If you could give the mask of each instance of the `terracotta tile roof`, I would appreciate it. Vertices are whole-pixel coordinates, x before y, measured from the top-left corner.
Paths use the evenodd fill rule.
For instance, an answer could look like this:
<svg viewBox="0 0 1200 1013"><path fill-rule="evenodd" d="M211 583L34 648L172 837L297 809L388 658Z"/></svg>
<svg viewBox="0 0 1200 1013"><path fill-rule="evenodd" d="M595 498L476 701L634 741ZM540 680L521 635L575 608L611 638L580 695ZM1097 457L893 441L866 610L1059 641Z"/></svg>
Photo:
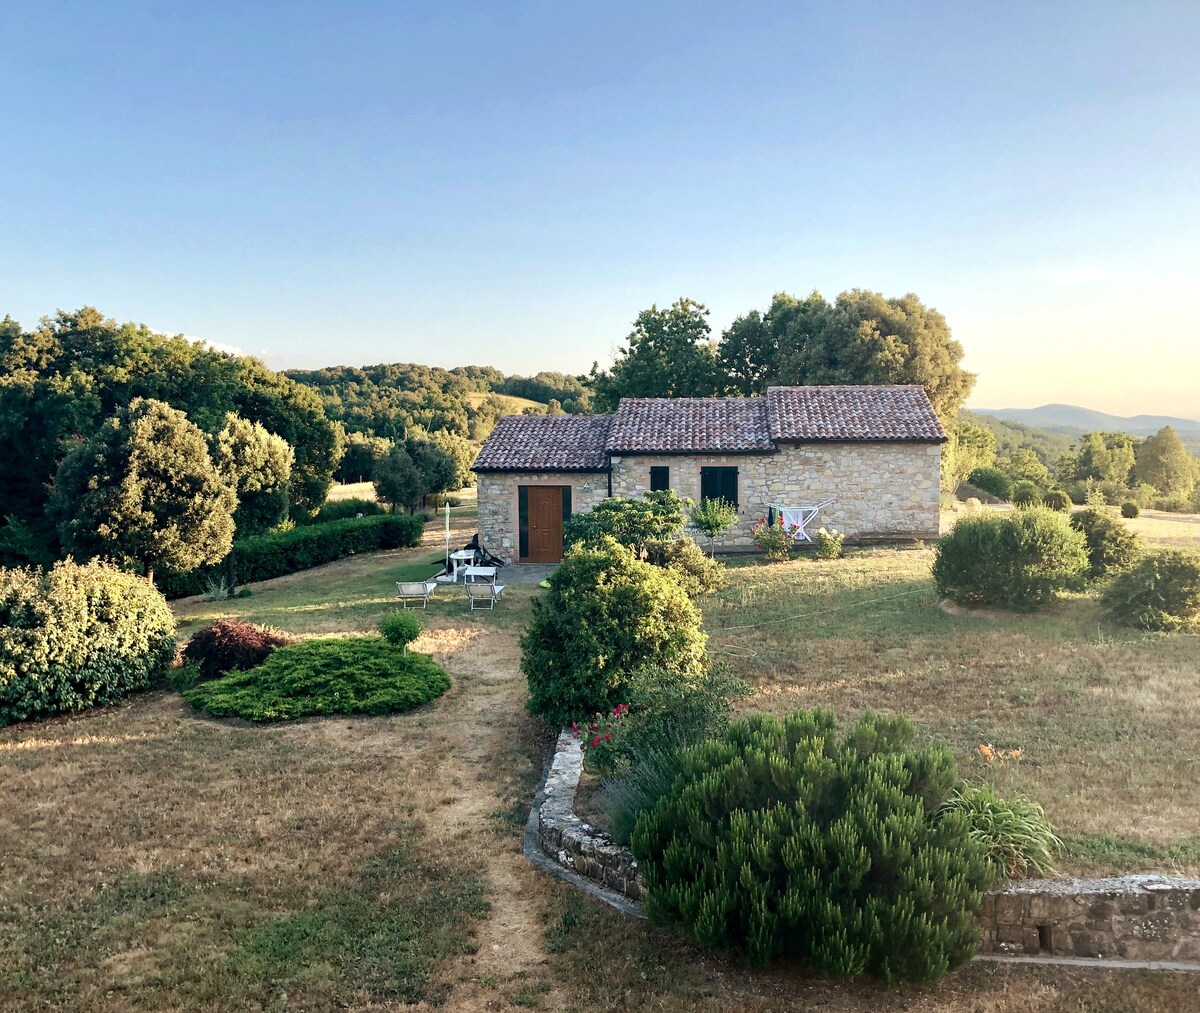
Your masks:
<svg viewBox="0 0 1200 1013"><path fill-rule="evenodd" d="M766 395L771 439L784 442L838 441L945 441L947 436L923 388L918 385L902 386L809 386L768 388Z"/></svg>
<svg viewBox="0 0 1200 1013"><path fill-rule="evenodd" d="M769 451L775 449L770 437L765 400L761 398L621 398L606 445L609 452L711 453Z"/></svg>
<svg viewBox="0 0 1200 1013"><path fill-rule="evenodd" d="M608 466L605 450L606 440L613 417L609 415L518 415L499 418L492 433L484 444L472 467L476 471L605 471Z"/></svg>

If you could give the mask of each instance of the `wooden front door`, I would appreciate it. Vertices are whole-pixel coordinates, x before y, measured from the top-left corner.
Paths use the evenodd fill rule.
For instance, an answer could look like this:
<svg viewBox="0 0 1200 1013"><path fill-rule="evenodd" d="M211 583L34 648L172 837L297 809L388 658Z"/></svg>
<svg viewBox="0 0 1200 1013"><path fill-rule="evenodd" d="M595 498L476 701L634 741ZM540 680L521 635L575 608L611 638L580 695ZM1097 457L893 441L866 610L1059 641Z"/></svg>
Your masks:
<svg viewBox="0 0 1200 1013"><path fill-rule="evenodd" d="M551 563L560 561L563 554L563 489L556 486L529 486L527 491L528 501L528 551L524 561L534 563Z"/></svg>

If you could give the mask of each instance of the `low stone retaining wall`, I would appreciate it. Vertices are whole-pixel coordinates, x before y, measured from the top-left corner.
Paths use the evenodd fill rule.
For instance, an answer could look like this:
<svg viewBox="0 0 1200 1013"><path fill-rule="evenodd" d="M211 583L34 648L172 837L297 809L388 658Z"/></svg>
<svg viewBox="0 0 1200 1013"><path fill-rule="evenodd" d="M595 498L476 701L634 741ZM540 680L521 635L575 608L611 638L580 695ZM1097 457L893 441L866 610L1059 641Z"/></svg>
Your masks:
<svg viewBox="0 0 1200 1013"><path fill-rule="evenodd" d="M1134 875L1118 878L1025 880L1013 882L985 896L981 913L983 954L1061 958L1106 958L1142 962L1200 963L1200 880L1147 875ZM578 878L599 898L629 913L639 914L644 887L635 857L606 833L578 818L573 809L583 761L579 740L566 728L557 740L529 825L527 840L563 871Z"/></svg>
<svg viewBox="0 0 1200 1013"><path fill-rule="evenodd" d="M561 865L636 902L643 897L643 886L636 860L628 849L618 844L606 833L581 820L574 812L575 797L582 770L583 757L579 742L569 730L564 730L558 738L545 780L543 799L537 809L537 838L542 851Z"/></svg>
<svg viewBox="0 0 1200 1013"><path fill-rule="evenodd" d="M985 896L982 913L984 932L982 952L1015 955L1043 955L1067 957L1114 958L1141 961L1200 962L1200 880L1171 878L1154 875L1133 875L1119 878L1027 880L1014 882Z"/></svg>

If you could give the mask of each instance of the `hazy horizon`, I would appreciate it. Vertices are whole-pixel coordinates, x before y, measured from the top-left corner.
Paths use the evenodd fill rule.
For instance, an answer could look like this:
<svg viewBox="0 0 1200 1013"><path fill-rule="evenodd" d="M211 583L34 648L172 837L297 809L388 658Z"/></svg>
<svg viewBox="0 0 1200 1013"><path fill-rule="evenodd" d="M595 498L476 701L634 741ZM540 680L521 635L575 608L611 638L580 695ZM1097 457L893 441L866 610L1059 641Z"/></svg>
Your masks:
<svg viewBox="0 0 1200 1013"><path fill-rule="evenodd" d="M17 156L0 161L0 309L31 327L41 315L90 303L114 318L202 337L289 367L404 361L577 373L608 362L639 310L687 295L709 305L714 334L779 291L915 293L945 315L979 381L967 406L1028 407L1059 401L1113 413L1200 417L1200 323L1190 303L1200 270L1200 74L1191 46L1200 29L1200 6L1186 3L844 5L608 5L603 8L362 3L348 9L251 3L169 7L52 2L0 11L6 90L0 112Z"/></svg>

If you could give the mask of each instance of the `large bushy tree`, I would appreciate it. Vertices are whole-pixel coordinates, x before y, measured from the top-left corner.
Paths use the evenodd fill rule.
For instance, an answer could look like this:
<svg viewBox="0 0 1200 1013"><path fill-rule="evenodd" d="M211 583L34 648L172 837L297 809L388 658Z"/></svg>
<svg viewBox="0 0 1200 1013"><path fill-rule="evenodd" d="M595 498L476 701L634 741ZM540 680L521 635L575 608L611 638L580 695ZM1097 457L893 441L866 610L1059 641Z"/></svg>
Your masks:
<svg viewBox="0 0 1200 1013"><path fill-rule="evenodd" d="M961 368L962 348L952 337L944 316L912 294L890 299L879 293L856 289L841 293L832 305L816 291L802 301L785 293L777 293L765 314L755 311L737 319L723 335L718 353L726 388L741 394L757 394L770 385L870 384L922 384L939 415L947 424L954 418L973 386L975 377Z"/></svg>
<svg viewBox="0 0 1200 1013"><path fill-rule="evenodd" d="M319 393L275 373L253 358L222 353L180 336L167 338L143 325L118 324L90 306L74 312L60 312L27 332L8 317L0 325L0 517L10 515L52 540L52 529L45 525L46 490L67 452L136 398L150 398L172 405L208 434L216 435L230 412L262 425L294 447L291 493L294 510L311 512L322 504L343 446L341 428L327 418Z"/></svg>
<svg viewBox="0 0 1200 1013"><path fill-rule="evenodd" d="M1135 474L1138 481L1151 485L1165 496L1189 498L1197 481L1197 464L1172 426L1165 426L1154 435L1145 439L1136 449Z"/></svg>
<svg viewBox="0 0 1200 1013"><path fill-rule="evenodd" d="M288 512L288 489L294 457L292 449L284 439L269 432L259 423L247 420L230 413L215 440L214 458L217 467L227 484L234 489L238 502L234 517L237 535L241 537L262 533L284 521Z"/></svg>
<svg viewBox="0 0 1200 1013"><path fill-rule="evenodd" d="M1082 482L1092 481L1128 485L1134 468L1137 440L1127 433L1111 432L1091 432L1082 436L1074 447L1060 458L1057 469L1061 479Z"/></svg>
<svg viewBox="0 0 1200 1013"><path fill-rule="evenodd" d="M234 529L235 492L212 462L204 434L181 412L160 401L135 397L129 405L99 427L94 436L67 456L57 470L52 508L64 547L78 558L110 557L123 565L139 565L151 581L157 567L185 573L203 564L220 562L230 550Z"/></svg>
<svg viewBox="0 0 1200 1013"><path fill-rule="evenodd" d="M690 397L713 396L722 389L715 349L707 317L710 312L704 305L682 297L669 307L660 309L656 304L639 314L612 368L595 376L595 408L600 411L613 411L621 397Z"/></svg>

